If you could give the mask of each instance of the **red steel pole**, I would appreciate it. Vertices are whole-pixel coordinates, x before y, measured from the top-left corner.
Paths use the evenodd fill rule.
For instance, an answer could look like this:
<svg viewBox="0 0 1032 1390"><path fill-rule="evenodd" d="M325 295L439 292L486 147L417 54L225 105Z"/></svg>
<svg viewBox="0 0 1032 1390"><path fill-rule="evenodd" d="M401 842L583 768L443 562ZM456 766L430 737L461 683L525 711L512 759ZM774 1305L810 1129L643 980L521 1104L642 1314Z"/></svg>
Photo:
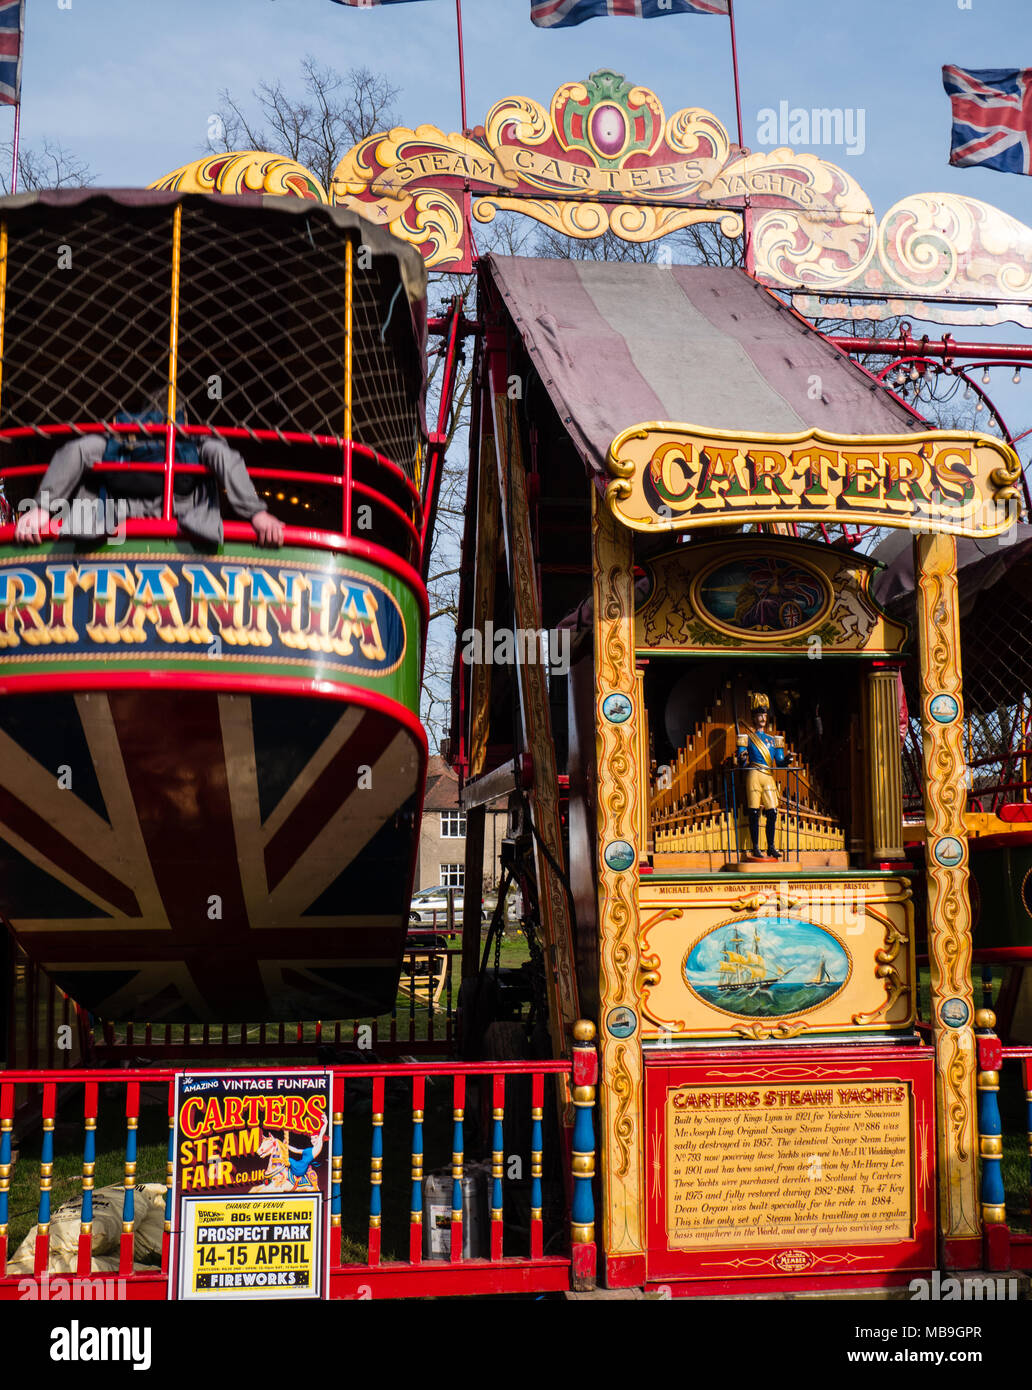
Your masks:
<svg viewBox="0 0 1032 1390"><path fill-rule="evenodd" d="M1032 346L1006 343L957 342L948 335L939 340L929 340L906 335L892 337L868 338L845 336L829 336L828 340L841 350L847 352L872 352L894 357L934 357L969 360L994 359L1003 362L1032 362Z"/></svg>
<svg viewBox="0 0 1032 1390"><path fill-rule="evenodd" d="M11 195L16 194L18 190L18 174L20 131L20 100L15 106L12 163L12 168L10 185Z"/></svg>
<svg viewBox="0 0 1032 1390"><path fill-rule="evenodd" d="M730 26L730 33L736 110L738 141L740 147L744 146L739 72L738 65L735 22L733 4L735 0L728 0L728 11Z"/></svg>
<svg viewBox="0 0 1032 1390"><path fill-rule="evenodd" d="M456 10L459 70L461 109L461 118L463 135L467 132L467 121L466 98L464 67L463 32L462 23L461 0L456 0Z"/></svg>

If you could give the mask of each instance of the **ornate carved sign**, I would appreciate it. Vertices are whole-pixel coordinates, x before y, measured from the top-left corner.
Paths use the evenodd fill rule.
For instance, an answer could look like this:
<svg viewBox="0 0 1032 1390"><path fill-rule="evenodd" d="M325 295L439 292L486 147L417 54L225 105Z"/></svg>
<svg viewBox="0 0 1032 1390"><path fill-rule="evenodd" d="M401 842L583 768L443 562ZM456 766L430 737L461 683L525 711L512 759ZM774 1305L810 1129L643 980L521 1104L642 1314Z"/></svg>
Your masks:
<svg viewBox="0 0 1032 1390"><path fill-rule="evenodd" d="M631 242L651 241L694 223L713 222L728 236L738 236L748 221L749 269L765 284L793 291L796 306L809 315L868 318L904 313L944 323L989 323L1009 319L1032 326L1032 229L975 198L924 192L899 201L879 222L865 191L845 170L811 153L797 154L785 146L752 154L731 142L725 126L710 112L689 106L667 116L656 94L607 69L557 89L548 108L528 97L507 97L491 107L484 125L466 134L446 133L431 124L373 134L348 151L333 174L329 189L299 163L264 152L235 152L209 156L173 171L154 186L197 191L281 193L346 205L420 248L430 266L459 271L472 265L471 218L488 224L499 210L521 213L573 237L588 239L610 232ZM821 305L817 296L870 296L882 303Z"/></svg>
<svg viewBox="0 0 1032 1390"><path fill-rule="evenodd" d="M818 636L824 656L849 654L890 655L902 649L907 630L883 613L870 594L870 580L877 566L864 556L815 545L764 536L762 550L741 540L730 553L724 541L677 546L672 552L649 559L645 568L651 587L637 610L635 646L642 652L689 651L722 654L748 648L807 654Z"/></svg>
<svg viewBox="0 0 1032 1390"><path fill-rule="evenodd" d="M906 528L979 537L1002 534L1017 520L1020 461L1011 447L994 438L966 431L929 432L904 437L835 435L816 430L790 435L764 435L701 429L695 425L655 422L634 426L615 437L606 460L612 478L605 496L615 516L631 529L650 531L694 529L709 525L769 521L829 521Z"/></svg>

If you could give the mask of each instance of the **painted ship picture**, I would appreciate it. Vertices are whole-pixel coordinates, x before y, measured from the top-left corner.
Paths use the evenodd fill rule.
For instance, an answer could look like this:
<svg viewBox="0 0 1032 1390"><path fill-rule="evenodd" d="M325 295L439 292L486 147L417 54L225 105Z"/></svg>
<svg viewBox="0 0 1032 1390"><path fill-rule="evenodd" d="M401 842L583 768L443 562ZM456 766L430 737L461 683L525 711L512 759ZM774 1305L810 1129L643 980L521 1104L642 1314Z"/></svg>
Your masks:
<svg viewBox="0 0 1032 1390"><path fill-rule="evenodd" d="M682 971L687 985L700 998L725 1012L748 1017L780 1017L819 1007L839 992L847 982L851 968L848 955L836 938L818 925L785 915L753 918L717 927L696 943L685 959Z"/></svg>

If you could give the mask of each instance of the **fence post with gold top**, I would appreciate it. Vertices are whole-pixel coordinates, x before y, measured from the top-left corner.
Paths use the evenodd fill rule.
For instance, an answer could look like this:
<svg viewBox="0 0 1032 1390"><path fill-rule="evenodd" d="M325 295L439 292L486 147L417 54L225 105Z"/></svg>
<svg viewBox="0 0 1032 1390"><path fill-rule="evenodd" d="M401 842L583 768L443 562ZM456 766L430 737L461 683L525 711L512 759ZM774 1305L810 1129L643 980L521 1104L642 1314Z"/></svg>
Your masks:
<svg viewBox="0 0 1032 1390"><path fill-rule="evenodd" d="M977 1078L979 1149L981 1161L980 1201L983 1227L984 1263L988 1270L1008 1269L1011 1265L1009 1230L1006 1223L1005 1191L1002 1168L1002 1125L999 1104L999 1075L1003 1059L1002 1046L994 1031L997 1018L992 1010L984 1007L975 1013L978 1071Z"/></svg>
<svg viewBox="0 0 1032 1390"><path fill-rule="evenodd" d="M595 1025L589 1021L579 1019L574 1026L572 1096L575 1112L572 1142L572 1162L573 1192L571 1210L572 1281L575 1290L584 1291L594 1288L596 1281L596 1255L593 1183L595 1172L595 1141L593 1117L598 1076L598 1058L595 1043Z"/></svg>

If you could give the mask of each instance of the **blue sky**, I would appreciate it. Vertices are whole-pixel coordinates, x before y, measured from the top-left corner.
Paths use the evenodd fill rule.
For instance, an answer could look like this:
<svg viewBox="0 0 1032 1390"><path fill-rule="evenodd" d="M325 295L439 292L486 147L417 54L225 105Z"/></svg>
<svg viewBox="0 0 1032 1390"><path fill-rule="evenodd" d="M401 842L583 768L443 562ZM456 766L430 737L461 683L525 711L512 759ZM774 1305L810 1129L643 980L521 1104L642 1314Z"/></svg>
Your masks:
<svg viewBox="0 0 1032 1390"><path fill-rule="evenodd" d="M359 12L320 0L67 0L28 0L22 134L30 145L49 135L87 159L101 184L145 184L202 151L207 122L222 87L244 96L261 77L293 80L307 51L341 68L363 64L386 72L402 90L401 111L406 122L459 127L453 0L436 0ZM966 192L1032 222L1032 179L948 166L949 108L938 74L944 61L970 66L1032 65L1032 5L1022 0L937 0L736 0L745 140L755 145L758 111L779 104L865 109L867 148L859 157L826 150L865 186L880 213L901 195L924 190ZM558 84L609 66L656 90L668 111L687 104L708 107L734 128L727 21L717 17L668 17L651 21L595 20L565 31L538 31L528 22L529 0L463 0L470 124L479 122L495 99L516 93L547 101Z"/></svg>

